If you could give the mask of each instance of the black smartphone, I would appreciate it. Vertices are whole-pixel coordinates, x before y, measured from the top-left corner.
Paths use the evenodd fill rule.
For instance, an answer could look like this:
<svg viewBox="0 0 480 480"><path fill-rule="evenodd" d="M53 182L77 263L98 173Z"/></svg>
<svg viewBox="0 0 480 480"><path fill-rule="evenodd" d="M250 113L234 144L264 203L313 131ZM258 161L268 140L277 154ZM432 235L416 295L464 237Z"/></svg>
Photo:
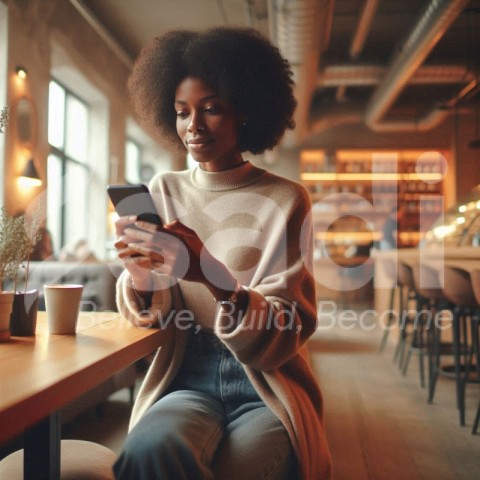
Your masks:
<svg viewBox="0 0 480 480"><path fill-rule="evenodd" d="M121 216L128 216L133 215L137 216L138 220L146 221L158 225L163 225L162 219L159 215L150 192L147 186L142 184L127 184L123 185L107 185L107 192L117 212Z"/></svg>

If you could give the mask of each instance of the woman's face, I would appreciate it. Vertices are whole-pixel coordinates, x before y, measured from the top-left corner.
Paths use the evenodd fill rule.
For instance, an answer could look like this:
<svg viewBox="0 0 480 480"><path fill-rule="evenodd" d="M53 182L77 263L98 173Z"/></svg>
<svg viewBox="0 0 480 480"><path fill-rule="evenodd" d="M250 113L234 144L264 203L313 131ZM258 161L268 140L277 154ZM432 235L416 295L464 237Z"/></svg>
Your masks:
<svg viewBox="0 0 480 480"><path fill-rule="evenodd" d="M175 98L175 108L177 113L176 122L177 133L186 146L192 157L199 162L202 169L209 171L221 171L240 165L243 161L238 144L238 134L240 122L239 116L231 103L217 96L216 92L199 79L191 77L187 77L177 86Z"/></svg>

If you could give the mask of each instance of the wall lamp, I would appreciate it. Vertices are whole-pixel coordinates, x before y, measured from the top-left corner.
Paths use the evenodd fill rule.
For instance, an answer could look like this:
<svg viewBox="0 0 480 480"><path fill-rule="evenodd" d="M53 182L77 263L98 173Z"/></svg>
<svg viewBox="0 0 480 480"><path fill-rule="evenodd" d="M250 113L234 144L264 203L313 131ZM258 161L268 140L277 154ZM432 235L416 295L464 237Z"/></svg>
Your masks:
<svg viewBox="0 0 480 480"><path fill-rule="evenodd" d="M27 78L28 74L27 70L23 67L21 66L17 66L15 70L16 73L18 77L22 79L22 80Z"/></svg>
<svg viewBox="0 0 480 480"><path fill-rule="evenodd" d="M18 178L18 181L20 185L25 187L40 186L42 185L42 181L35 166L33 159L30 159L27 163L22 173Z"/></svg>

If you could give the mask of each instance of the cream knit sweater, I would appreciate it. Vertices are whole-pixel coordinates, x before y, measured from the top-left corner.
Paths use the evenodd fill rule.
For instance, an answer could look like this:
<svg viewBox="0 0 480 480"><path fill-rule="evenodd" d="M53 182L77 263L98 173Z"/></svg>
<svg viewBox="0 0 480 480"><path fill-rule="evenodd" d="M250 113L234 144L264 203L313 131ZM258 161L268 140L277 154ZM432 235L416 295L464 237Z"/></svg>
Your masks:
<svg viewBox="0 0 480 480"><path fill-rule="evenodd" d="M310 367L305 343L316 327L316 309L311 254L312 235L308 194L300 185L269 173L246 162L241 166L227 171L212 173L199 169L157 175L150 184L159 212L166 223L177 219L196 232L213 255L225 264L244 288L248 290L249 306L242 319L232 318L225 309L219 309L204 285L181 281L178 285L168 276L152 273L154 288L152 304L147 315L132 288L131 278L125 270L117 283L117 301L120 312L136 326L160 326L165 334L140 390L132 414L131 427L163 393L181 364L184 353L187 328L205 328L213 331L243 365L248 376L259 395L285 426L297 456L304 480L327 479L331 477L331 461L323 426L322 411L322 397Z"/></svg>

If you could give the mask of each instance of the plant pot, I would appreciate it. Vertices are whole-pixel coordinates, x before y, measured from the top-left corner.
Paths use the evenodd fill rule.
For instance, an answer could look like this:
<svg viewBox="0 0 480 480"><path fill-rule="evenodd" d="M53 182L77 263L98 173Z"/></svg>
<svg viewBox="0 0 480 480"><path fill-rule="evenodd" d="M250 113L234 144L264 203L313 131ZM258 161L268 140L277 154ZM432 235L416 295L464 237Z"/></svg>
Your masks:
<svg viewBox="0 0 480 480"><path fill-rule="evenodd" d="M12 336L30 336L35 335L38 308L39 290L33 290L23 293L14 293L13 306L10 319L10 331Z"/></svg>
<svg viewBox="0 0 480 480"><path fill-rule="evenodd" d="M11 312L12 312L14 293L1 291L0 294L0 341L4 340L8 340L10 337L10 333L9 329Z"/></svg>

